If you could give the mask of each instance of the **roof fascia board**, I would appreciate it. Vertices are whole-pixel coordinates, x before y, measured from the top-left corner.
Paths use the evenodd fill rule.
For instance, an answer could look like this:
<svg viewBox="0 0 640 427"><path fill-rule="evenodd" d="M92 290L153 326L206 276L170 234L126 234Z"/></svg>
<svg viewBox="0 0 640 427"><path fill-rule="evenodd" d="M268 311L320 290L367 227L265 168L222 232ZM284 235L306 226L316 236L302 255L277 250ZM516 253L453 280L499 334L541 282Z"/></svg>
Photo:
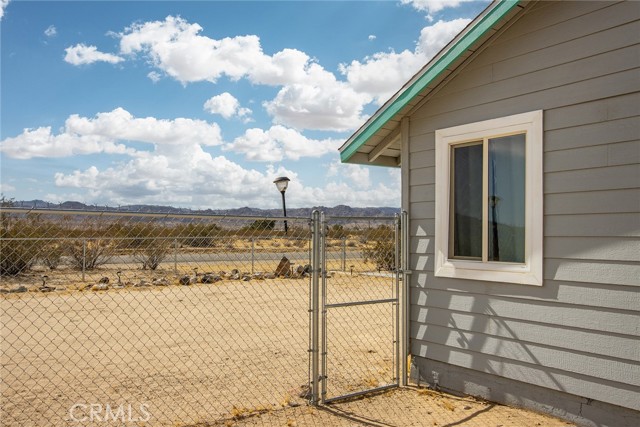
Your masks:
<svg viewBox="0 0 640 427"><path fill-rule="evenodd" d="M346 163L366 141L378 131L428 85L443 74L459 57L479 40L519 3L519 0L504 0L496 4L475 22L472 27L434 61L431 65L426 67L405 90L398 94L387 107L383 107L363 129L353 137L352 141L340 152L341 161Z"/></svg>

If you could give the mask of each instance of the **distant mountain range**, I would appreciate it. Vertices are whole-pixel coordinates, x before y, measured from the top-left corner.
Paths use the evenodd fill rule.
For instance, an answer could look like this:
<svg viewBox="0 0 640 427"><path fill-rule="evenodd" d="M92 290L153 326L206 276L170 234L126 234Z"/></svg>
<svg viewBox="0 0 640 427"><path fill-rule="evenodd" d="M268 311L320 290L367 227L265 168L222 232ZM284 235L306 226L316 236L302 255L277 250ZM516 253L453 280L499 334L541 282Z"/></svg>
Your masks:
<svg viewBox="0 0 640 427"><path fill-rule="evenodd" d="M61 203L51 203L40 200L32 200L28 201L13 201L11 206L25 208L48 209L56 209L90 211L110 211L156 213L185 214L229 215L238 216L247 216L278 217L282 216L282 209L263 209L246 207L231 209L206 209L196 210L158 205L130 205L115 207L110 207L94 205L88 205L80 202L68 201ZM400 211L398 207L366 207L362 208L339 205L334 207L315 206L307 208L295 208L287 209L287 216L294 217L309 217L315 209L324 212L329 216L356 217L372 217L391 216Z"/></svg>

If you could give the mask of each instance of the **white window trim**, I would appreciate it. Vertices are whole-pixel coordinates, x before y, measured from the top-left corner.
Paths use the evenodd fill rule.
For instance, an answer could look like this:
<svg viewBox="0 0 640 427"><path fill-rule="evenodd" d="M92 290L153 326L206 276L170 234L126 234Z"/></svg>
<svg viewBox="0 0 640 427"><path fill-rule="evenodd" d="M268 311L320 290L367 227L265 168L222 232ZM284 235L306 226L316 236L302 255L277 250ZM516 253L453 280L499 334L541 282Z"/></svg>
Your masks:
<svg viewBox="0 0 640 427"><path fill-rule="evenodd" d="M434 270L435 276L540 286L543 284L543 110L536 111L437 130L435 134L436 166L435 222L435 260ZM526 132L525 211L525 264L520 264L453 259L449 259L450 184L450 157L453 146L485 138L522 132Z"/></svg>

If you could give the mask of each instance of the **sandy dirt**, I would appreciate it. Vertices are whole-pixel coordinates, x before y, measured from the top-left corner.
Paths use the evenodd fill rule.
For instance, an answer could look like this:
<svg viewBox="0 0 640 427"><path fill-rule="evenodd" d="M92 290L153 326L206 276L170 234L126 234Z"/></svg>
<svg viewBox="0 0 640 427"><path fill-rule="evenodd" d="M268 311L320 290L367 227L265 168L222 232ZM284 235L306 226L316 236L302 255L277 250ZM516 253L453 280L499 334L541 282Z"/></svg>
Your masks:
<svg viewBox="0 0 640 427"><path fill-rule="evenodd" d="M89 425L91 404L104 420L107 403L120 421L117 409L124 407L128 419L143 420L150 412L150 420L144 425L169 425L224 419L236 413L305 403L302 386L308 382L308 335L309 279L278 279L246 282L228 280L212 284L122 289L103 291L30 292L3 296L0 302L2 310L2 426L42 425ZM329 360L327 368L331 378L327 386L328 395L336 395L392 382L393 345L391 309L386 305L331 310L327 319ZM388 296L391 290L390 279L337 275L327 281L336 299Z"/></svg>
<svg viewBox="0 0 640 427"><path fill-rule="evenodd" d="M5 426L256 426L357 426L564 426L569 424L537 414L467 398L460 398L409 387L316 408L308 405L305 395L309 369L309 279L226 280L212 284L176 285L112 289L105 291L81 291L82 283L64 287L65 280L78 282L77 273L61 271L50 281L66 290L42 293L35 290L36 272L30 279L30 292L0 295L1 347L1 394L0 425ZM385 303L365 306L328 308L325 315L327 363L326 398L394 383L394 304ZM338 271L327 279L327 304L393 297L394 278ZM128 270L122 277L139 279L141 274L174 277L166 270L152 273ZM115 275L113 270L127 267L114 265L109 270L93 271L87 281ZM180 271L191 272L193 265L178 265ZM218 265L214 270L229 269L232 265Z"/></svg>

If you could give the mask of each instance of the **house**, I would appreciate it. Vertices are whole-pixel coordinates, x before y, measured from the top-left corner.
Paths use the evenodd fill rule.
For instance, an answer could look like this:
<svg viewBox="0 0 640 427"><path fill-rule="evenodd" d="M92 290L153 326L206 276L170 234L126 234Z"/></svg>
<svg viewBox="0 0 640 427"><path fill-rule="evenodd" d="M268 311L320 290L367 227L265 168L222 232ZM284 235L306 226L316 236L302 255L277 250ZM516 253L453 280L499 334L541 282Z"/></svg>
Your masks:
<svg viewBox="0 0 640 427"><path fill-rule="evenodd" d="M640 426L640 2L554 1L495 1L392 97L340 148L342 162L402 168L402 208L409 213L409 250L407 350L411 356L411 380L448 390L548 413L584 426Z"/></svg>

